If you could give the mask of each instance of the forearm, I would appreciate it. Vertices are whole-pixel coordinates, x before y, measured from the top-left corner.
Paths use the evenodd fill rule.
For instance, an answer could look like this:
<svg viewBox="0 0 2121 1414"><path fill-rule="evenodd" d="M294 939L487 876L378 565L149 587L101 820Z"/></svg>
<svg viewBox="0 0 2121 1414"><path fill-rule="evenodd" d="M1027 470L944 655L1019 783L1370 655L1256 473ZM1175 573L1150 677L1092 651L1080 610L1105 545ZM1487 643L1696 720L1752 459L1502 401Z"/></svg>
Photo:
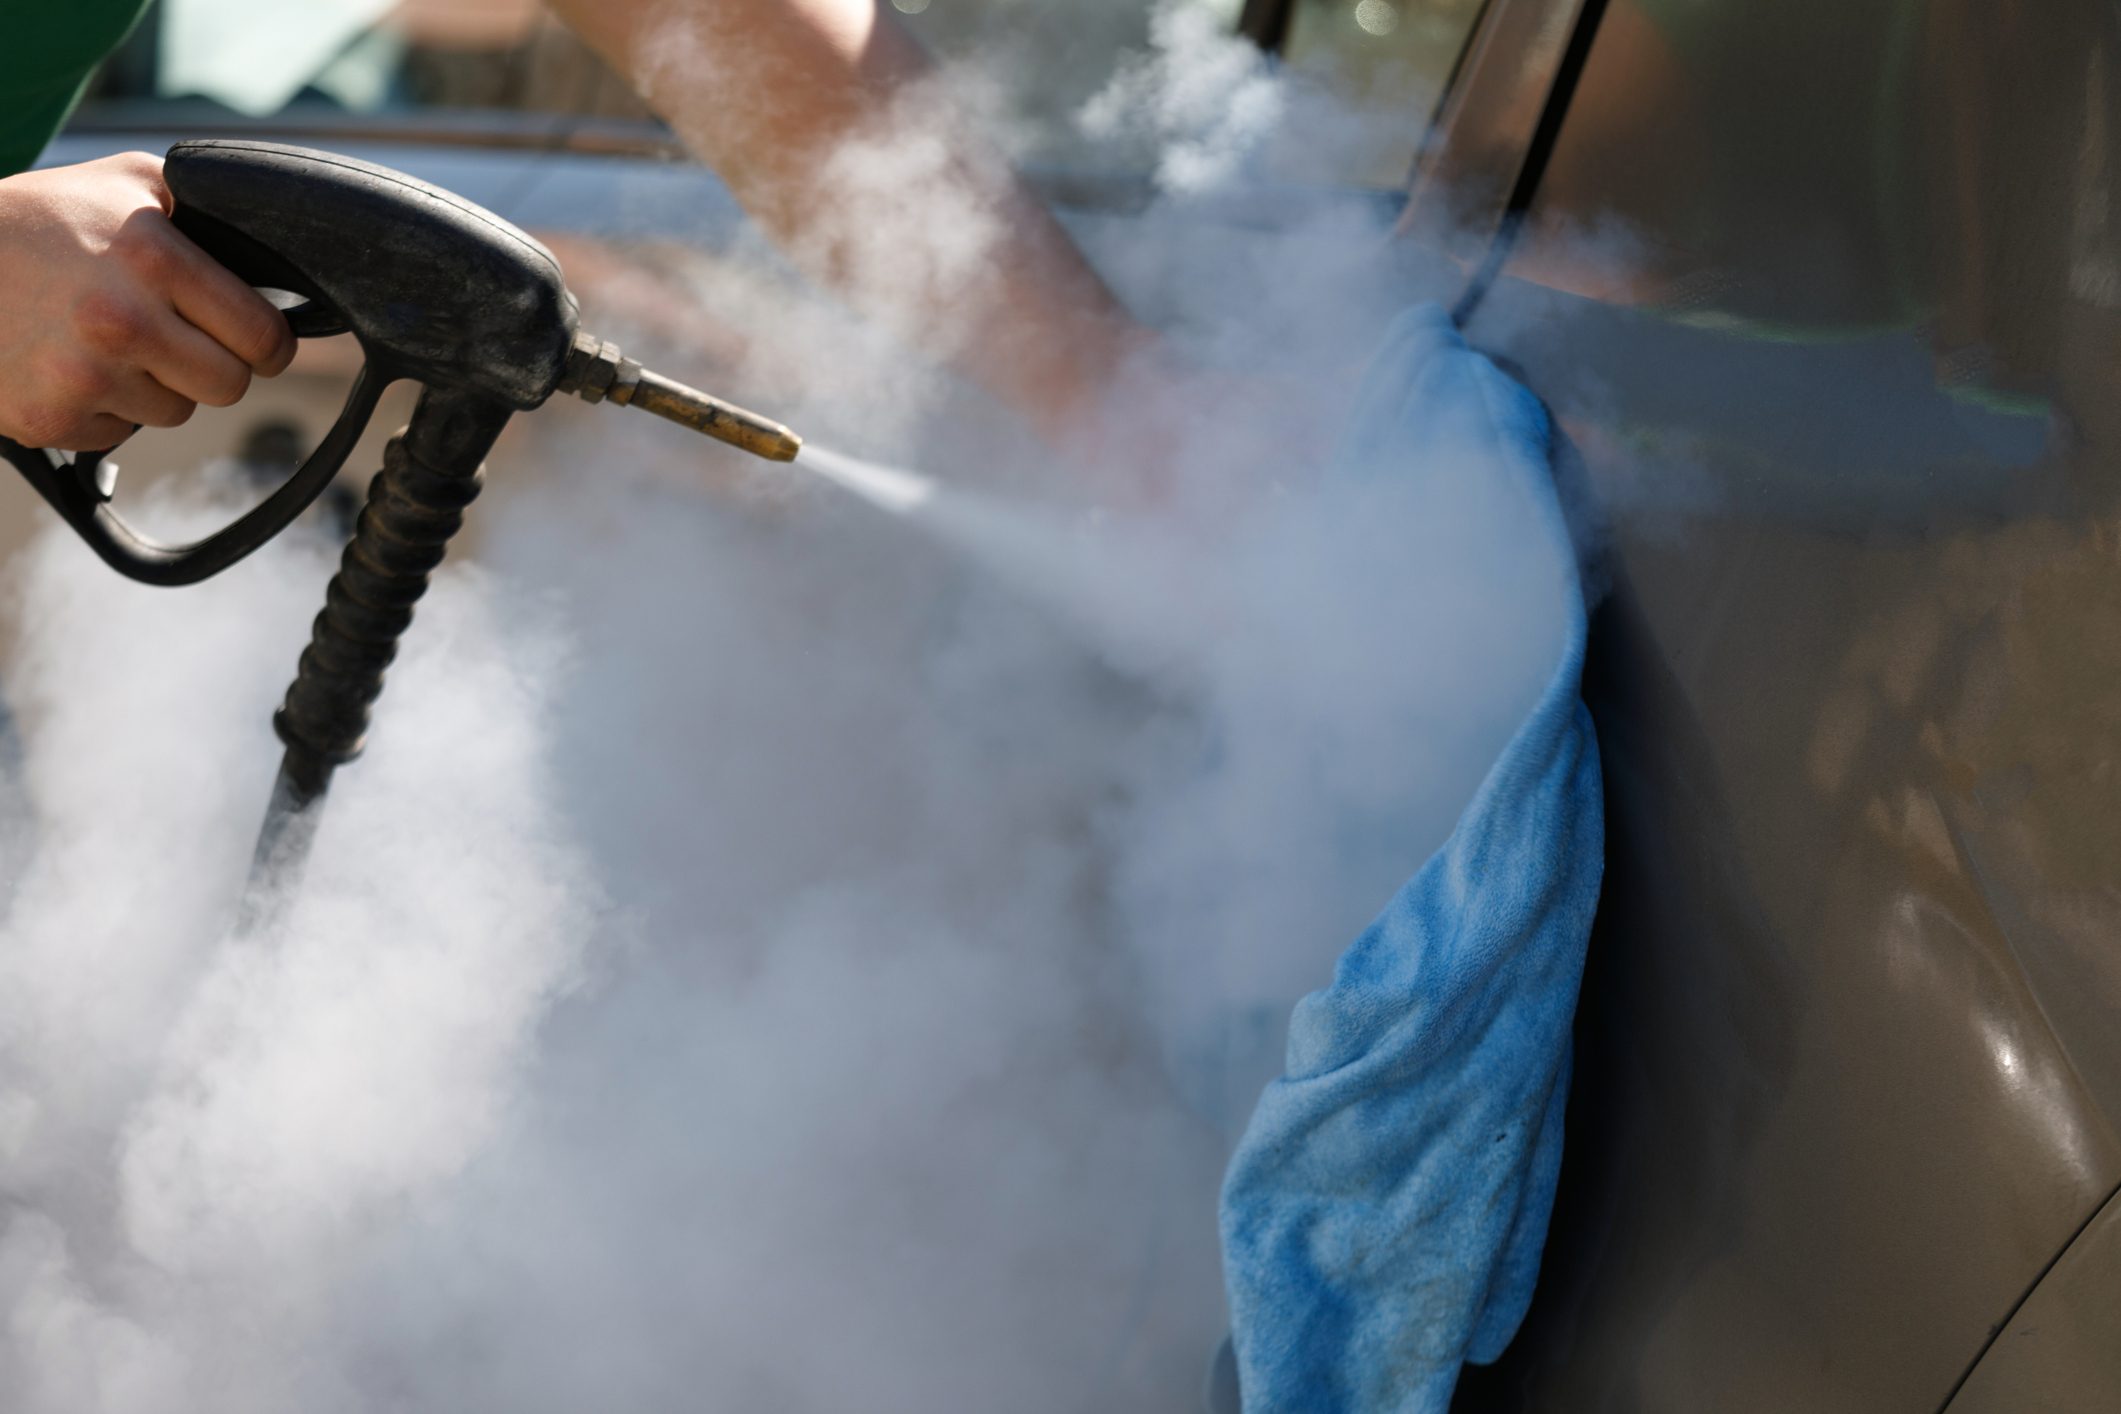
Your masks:
<svg viewBox="0 0 2121 1414"><path fill-rule="evenodd" d="M957 366L1060 440L1143 336L1036 199L922 81L931 70L923 51L876 0L550 0L555 10L635 85L795 261L873 316Z"/></svg>

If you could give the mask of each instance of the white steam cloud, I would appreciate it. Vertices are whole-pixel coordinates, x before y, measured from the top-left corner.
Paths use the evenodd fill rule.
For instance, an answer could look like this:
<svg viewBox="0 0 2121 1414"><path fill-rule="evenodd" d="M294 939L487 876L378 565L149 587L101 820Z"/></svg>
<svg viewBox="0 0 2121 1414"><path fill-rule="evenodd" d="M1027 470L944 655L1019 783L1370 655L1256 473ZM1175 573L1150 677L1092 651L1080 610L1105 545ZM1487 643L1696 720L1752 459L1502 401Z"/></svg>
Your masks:
<svg viewBox="0 0 2121 1414"><path fill-rule="evenodd" d="M230 928L276 747L265 724L329 562L319 544L282 543L238 571L183 595L143 589L101 571L66 533L52 530L16 565L25 638L9 682L26 746L11 796L25 817L8 861L8 910L0 931L0 1189L8 1196L0 1247L0 1381L14 1410L63 1411L329 1407L332 1371L315 1363L340 1325L334 1290L364 1262L369 1242L458 1176L504 1125L540 1018L577 975L594 931L598 895L552 799L542 686L557 667L549 642L497 612L481 578L461 573L431 607L392 682L406 718L346 780L322 833L316 867L278 935L242 940ZM228 505L150 507L157 522L200 530Z"/></svg>
<svg viewBox="0 0 2121 1414"><path fill-rule="evenodd" d="M1110 81L1081 107L1077 120L1087 136L1117 152L1147 147L1159 186L1174 194L1193 195L1227 187L1239 177L1246 161L1264 146L1284 117L1289 96L1257 47L1233 33L1229 20L1217 10L1181 0L1163 0L1151 15L1151 50L1124 63Z"/></svg>
<svg viewBox="0 0 2121 1414"><path fill-rule="evenodd" d="M776 276L724 265L702 281L723 312L774 309L736 382L814 437L943 475L888 516L818 480L748 503L687 487L699 454L661 426L585 408L503 441L479 520L487 563L444 572L391 675L368 754L336 784L306 884L278 936L244 944L228 926L277 754L267 724L330 570L324 546L285 542L212 585L175 594L123 584L58 529L12 567L28 638L6 681L23 730L0 957L0 1386L24 1414L429 1410L1162 1411L1190 1409L1225 1323L1214 1237L1219 1171L1278 1048L1283 1015L1444 835L1549 671L1567 567L1514 503L1439 444L1427 474L1327 487L1317 470L1387 307L1379 230L1337 210L1234 246L1167 212L1084 232L1126 294L1214 367L1221 396L1163 405L1159 510L1097 512L1021 493L1082 478L1035 462L970 399ZM1264 81L1214 51L1198 72L1168 11L1163 56L1125 73L1098 103L1192 119L1191 86ZM1237 131L1174 139L1166 179L1183 188L1243 146ZM213 497L159 507L161 522L226 512ZM882 281L912 225L861 257Z"/></svg>

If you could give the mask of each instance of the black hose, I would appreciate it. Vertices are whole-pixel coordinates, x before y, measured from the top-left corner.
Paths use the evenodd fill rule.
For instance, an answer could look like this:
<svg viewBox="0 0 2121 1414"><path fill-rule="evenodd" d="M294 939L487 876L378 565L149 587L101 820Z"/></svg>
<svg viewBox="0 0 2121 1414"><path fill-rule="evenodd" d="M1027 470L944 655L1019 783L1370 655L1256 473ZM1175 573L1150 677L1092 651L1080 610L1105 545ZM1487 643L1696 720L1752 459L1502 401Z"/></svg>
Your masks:
<svg viewBox="0 0 2121 1414"><path fill-rule="evenodd" d="M465 391L425 389L408 426L392 439L341 561L274 726L286 748L254 856L239 925L247 932L269 925L297 889L334 771L364 749L371 711L415 608L483 483L483 460L514 410Z"/></svg>

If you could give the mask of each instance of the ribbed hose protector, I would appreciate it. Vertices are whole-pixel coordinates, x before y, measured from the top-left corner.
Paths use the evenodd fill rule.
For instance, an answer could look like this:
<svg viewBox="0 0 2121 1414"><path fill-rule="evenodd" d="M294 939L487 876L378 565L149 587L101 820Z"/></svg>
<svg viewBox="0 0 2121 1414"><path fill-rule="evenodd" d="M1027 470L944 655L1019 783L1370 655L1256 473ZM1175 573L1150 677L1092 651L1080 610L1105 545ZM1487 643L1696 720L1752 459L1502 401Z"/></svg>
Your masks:
<svg viewBox="0 0 2121 1414"><path fill-rule="evenodd" d="M322 798L337 767L356 758L364 748L371 712L416 606L483 483L483 461L514 409L465 393L431 387L424 391L409 424L387 444L383 469L371 482L365 507L326 592L326 601L273 726L287 747L253 860L241 923L248 931L270 921L265 910L293 896L314 835Z"/></svg>

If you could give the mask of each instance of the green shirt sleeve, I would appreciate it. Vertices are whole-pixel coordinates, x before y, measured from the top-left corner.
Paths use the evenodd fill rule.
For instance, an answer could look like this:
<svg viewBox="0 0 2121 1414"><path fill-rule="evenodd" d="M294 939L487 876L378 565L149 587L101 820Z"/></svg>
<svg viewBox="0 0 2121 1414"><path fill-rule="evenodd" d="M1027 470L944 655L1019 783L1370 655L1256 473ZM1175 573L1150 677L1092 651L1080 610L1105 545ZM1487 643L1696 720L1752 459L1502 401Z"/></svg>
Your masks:
<svg viewBox="0 0 2121 1414"><path fill-rule="evenodd" d="M28 168L69 116L98 66L129 34L147 8L148 0L0 0L0 177Z"/></svg>

